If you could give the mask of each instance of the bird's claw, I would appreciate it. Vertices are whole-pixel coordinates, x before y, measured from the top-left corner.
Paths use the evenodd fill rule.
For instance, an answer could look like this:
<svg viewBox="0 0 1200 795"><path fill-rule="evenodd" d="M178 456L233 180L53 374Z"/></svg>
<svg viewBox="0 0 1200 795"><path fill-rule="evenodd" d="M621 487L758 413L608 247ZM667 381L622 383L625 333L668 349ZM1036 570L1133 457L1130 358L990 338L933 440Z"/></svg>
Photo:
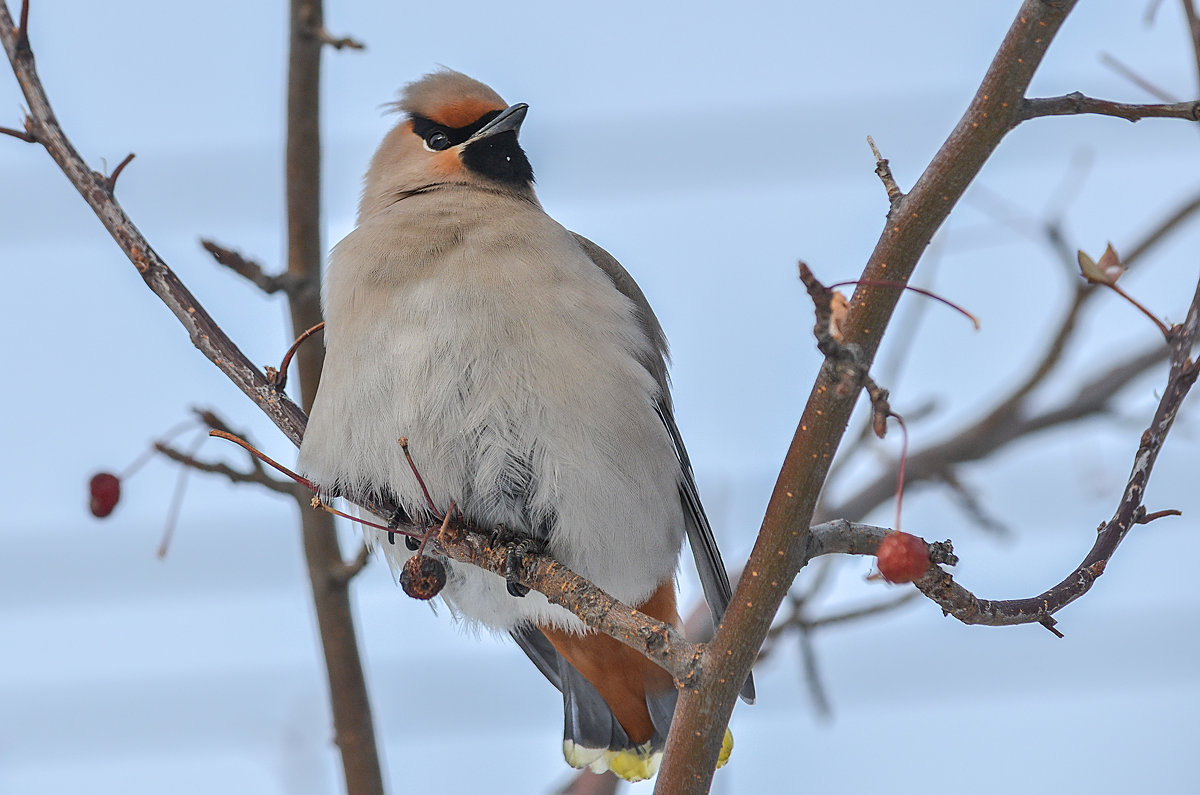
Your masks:
<svg viewBox="0 0 1200 795"><path fill-rule="evenodd" d="M520 598L526 596L531 589L519 581L516 575L523 565L524 559L527 555L543 554L547 546L544 541L519 534L509 534L509 539L505 543L505 575L507 592L512 596ZM507 528L500 527L501 532L507 533Z"/></svg>

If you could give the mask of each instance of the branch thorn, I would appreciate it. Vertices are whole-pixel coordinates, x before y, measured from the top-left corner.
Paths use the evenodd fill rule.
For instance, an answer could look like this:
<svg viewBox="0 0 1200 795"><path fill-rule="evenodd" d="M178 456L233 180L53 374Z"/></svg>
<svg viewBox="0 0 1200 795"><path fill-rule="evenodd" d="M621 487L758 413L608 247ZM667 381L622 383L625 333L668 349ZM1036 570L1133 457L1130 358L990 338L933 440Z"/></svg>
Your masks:
<svg viewBox="0 0 1200 795"><path fill-rule="evenodd" d="M110 175L104 178L107 189L110 194L114 193L116 182L122 172L135 157L135 153L130 153L119 163Z"/></svg>
<svg viewBox="0 0 1200 795"><path fill-rule="evenodd" d="M1051 616L1047 615L1042 615L1037 622L1057 637L1061 639L1066 636L1056 628L1057 621Z"/></svg>

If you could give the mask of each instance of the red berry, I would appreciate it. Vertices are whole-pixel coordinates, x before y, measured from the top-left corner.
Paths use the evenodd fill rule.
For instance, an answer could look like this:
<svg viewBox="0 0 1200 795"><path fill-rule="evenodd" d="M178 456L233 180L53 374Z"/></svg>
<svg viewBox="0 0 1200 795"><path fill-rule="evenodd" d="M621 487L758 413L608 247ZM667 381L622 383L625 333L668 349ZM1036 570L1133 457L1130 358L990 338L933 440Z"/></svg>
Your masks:
<svg viewBox="0 0 1200 795"><path fill-rule="evenodd" d="M399 582L404 592L412 598L424 600L432 599L442 590L446 583L447 575L444 564L435 558L425 555L414 555L406 561L400 573Z"/></svg>
<svg viewBox="0 0 1200 795"><path fill-rule="evenodd" d="M930 562L927 544L921 538L902 532L889 533L881 542L877 550L877 566L884 579L893 584L913 582L923 576L930 566Z"/></svg>
<svg viewBox="0 0 1200 795"><path fill-rule="evenodd" d="M111 514L120 498L120 479L113 474L105 472L101 472L92 477L89 484L90 499L89 506L91 513L98 518L106 517Z"/></svg>

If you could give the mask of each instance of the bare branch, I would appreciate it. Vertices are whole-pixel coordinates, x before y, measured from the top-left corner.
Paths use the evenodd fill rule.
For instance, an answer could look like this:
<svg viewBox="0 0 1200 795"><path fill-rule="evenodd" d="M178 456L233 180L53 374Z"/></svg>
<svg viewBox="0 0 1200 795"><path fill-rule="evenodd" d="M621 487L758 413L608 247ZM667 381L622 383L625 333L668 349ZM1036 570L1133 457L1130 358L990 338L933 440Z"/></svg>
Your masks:
<svg viewBox="0 0 1200 795"><path fill-rule="evenodd" d="M144 238L109 191L106 179L89 168L59 126L38 75L26 41L22 47L21 35L26 28L15 29L6 5L0 2L0 37L29 107L29 133L45 148L137 269L148 286L167 306L187 329L194 345L267 414L294 443L300 443L306 421L303 412L285 396L277 393L267 382L263 374L236 346Z"/></svg>
<svg viewBox="0 0 1200 795"><path fill-rule="evenodd" d="M307 492L302 490L293 482L272 477L260 469L248 471L237 470L222 462L208 462L200 460L163 443L154 443L155 450L169 459L200 472L220 475L237 484L251 483L263 486L278 493L307 498Z"/></svg>
<svg viewBox="0 0 1200 795"><path fill-rule="evenodd" d="M344 564L341 568L334 571L333 575L337 582L344 584L348 583L364 569L370 560L371 550L366 544L362 544L354 559Z"/></svg>
<svg viewBox="0 0 1200 795"><path fill-rule="evenodd" d="M1131 267L1133 263L1141 258L1149 251L1186 221L1193 217L1200 209L1200 194L1197 194L1164 219L1157 225L1122 258L1126 267Z"/></svg>
<svg viewBox="0 0 1200 795"><path fill-rule="evenodd" d="M811 630L807 627L800 627L797 632L797 640L803 677L812 702L817 718L827 720L832 716L832 706L821 674Z"/></svg>
<svg viewBox="0 0 1200 795"><path fill-rule="evenodd" d="M1200 101L1196 101L1167 104L1128 104L1088 97L1078 91L1058 97L1025 99L1021 104L1015 123L1046 116L1090 114L1117 117L1133 122L1146 118L1176 118L1191 121L1200 121Z"/></svg>
<svg viewBox="0 0 1200 795"><path fill-rule="evenodd" d="M1200 327L1200 283L1198 283L1186 321L1172 330L1171 359L1167 383L1151 423L1142 436L1127 484L1114 516L1100 528L1095 544L1078 567L1061 582L1043 593L1029 599L994 602L978 599L955 583L948 573L932 567L926 577L916 583L920 590L964 623L998 625L1039 622L1053 630L1051 615L1085 594L1104 571L1111 557L1133 526L1148 521L1142 501L1155 462L1184 399L1200 373L1200 366L1189 357ZM1156 518L1171 512L1156 512Z"/></svg>
<svg viewBox="0 0 1200 795"><path fill-rule="evenodd" d="M366 45L355 39L348 37L334 37L326 28L322 26L318 31L317 36L321 43L337 50L347 48L357 50L364 50Z"/></svg>
<svg viewBox="0 0 1200 795"><path fill-rule="evenodd" d="M915 600L918 595L914 590L878 603L813 619L806 622L806 627L810 630L832 625L850 622L896 610Z"/></svg>
<svg viewBox="0 0 1200 795"><path fill-rule="evenodd" d="M1124 77L1133 84L1165 103L1173 103L1179 100L1141 75L1115 57L1108 53L1102 53L1099 60L1118 74Z"/></svg>
<svg viewBox="0 0 1200 795"><path fill-rule="evenodd" d="M658 793L707 792L720 748L721 733L697 729L727 723L738 693L778 608L804 560L796 553L808 544L807 531L831 461L840 444L858 393L840 394L836 362L826 361L814 385L771 496L756 544L721 626L702 654L707 688L682 688L657 785ZM1016 122L1019 107L1036 69L1076 0L1024 0L967 110L911 190L896 204L862 274L862 279L907 281L931 239L1000 142ZM859 353L859 366L868 371L897 304L900 291L861 284L852 299L844 337Z"/></svg>
<svg viewBox="0 0 1200 795"><path fill-rule="evenodd" d="M1197 77L1200 81L1200 15L1198 15L1193 0L1181 0L1191 39Z"/></svg>
<svg viewBox="0 0 1200 795"><path fill-rule="evenodd" d="M1041 356L1028 375L977 420L957 431L949 438L910 455L906 471L906 481L911 485L942 479L946 471L955 465L981 459L1029 434L1093 417L1108 412L1121 389L1167 356L1162 346L1152 345L1094 374L1071 395L1055 405L1028 414L1028 398L1057 368L1086 306L1100 292L1091 285L1076 280L1076 286L1067 310ZM820 517L860 518L893 495L893 479L890 469L859 487L836 504L821 506ZM1123 260L1127 267L1144 258L1153 248L1200 211L1200 195L1196 195L1155 225Z"/></svg>
<svg viewBox="0 0 1200 795"><path fill-rule="evenodd" d="M240 253L222 246L208 239L201 239L201 244L213 257L216 262L228 268L260 288L264 293L271 294L281 291L289 295L308 286L303 280L288 272L273 275L267 274L259 263L245 258Z"/></svg>
<svg viewBox="0 0 1200 795"><path fill-rule="evenodd" d="M38 141L36 137L27 131L21 131L5 127L0 127L0 134L7 135L29 143L37 143Z"/></svg>
<svg viewBox="0 0 1200 795"><path fill-rule="evenodd" d="M527 555L521 558L516 572L508 570L508 563L513 562L507 546L488 533L455 527L452 522L447 530L436 537L437 548L449 558L474 565L502 576L515 576L521 583L539 591L551 602L569 610L591 627L640 652L672 675L681 686L694 686L700 647L687 640L674 627L645 615L613 598L602 590L546 555Z"/></svg>
<svg viewBox="0 0 1200 795"><path fill-rule="evenodd" d="M959 479L953 467L948 467L939 474L938 479L949 488L950 492L956 500L960 508L972 521L975 525L985 531L998 536L1011 536L1012 531L1003 521L991 515L984 506L980 498L975 491Z"/></svg>

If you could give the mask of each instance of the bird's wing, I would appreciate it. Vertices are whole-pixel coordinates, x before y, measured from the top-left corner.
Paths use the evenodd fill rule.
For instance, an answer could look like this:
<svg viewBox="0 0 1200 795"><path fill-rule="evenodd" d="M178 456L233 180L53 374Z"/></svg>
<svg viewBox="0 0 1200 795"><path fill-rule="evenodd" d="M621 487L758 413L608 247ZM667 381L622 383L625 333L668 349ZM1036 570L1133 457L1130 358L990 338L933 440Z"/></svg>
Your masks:
<svg viewBox="0 0 1200 795"><path fill-rule="evenodd" d="M613 256L599 246L578 234L572 233L590 259L607 274L616 288L634 304L639 324L655 350L642 363L659 384L660 394L654 406L671 439L681 468L680 497L684 513L686 530L701 582L715 625L719 623L730 603L732 594L727 572L721 557L713 531L700 501L690 460L673 416L666 367L668 353L665 335L645 296L634 280ZM752 674L741 691L741 697L748 703L753 703L755 696Z"/></svg>

